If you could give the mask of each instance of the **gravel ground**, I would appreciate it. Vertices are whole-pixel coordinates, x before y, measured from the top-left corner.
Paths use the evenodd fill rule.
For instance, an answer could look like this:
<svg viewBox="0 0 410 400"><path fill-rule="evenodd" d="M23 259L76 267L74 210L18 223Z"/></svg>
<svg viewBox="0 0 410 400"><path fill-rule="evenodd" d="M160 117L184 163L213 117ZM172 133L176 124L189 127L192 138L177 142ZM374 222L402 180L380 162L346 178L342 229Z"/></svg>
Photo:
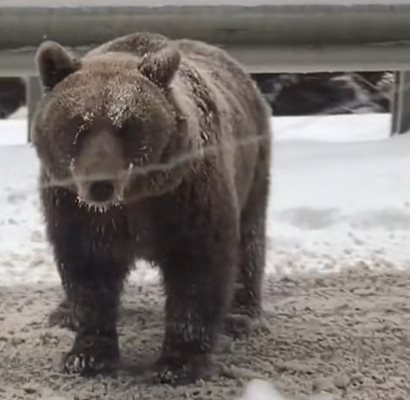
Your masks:
<svg viewBox="0 0 410 400"><path fill-rule="evenodd" d="M267 276L265 288L265 319L259 330L246 340L233 341L223 336L215 358L215 373L210 381L178 388L148 385L138 372L159 350L162 335L163 301L160 287L155 283L141 287L131 282L124 293L120 330L120 342L123 358L122 366L116 376L87 379L60 374L58 367L61 354L69 349L73 334L62 329L46 327L47 316L61 296L61 288L43 285L0 287L0 352L2 359L0 366L0 399L94 400L99 399L125 400L138 399L162 400L183 399L238 399L244 392L245 385L253 379L263 379L269 381L286 396L293 399L347 399L351 400L406 399L410 393L409 375L410 371L410 272L371 271L365 267L358 266L354 269L325 275L289 275L278 280Z"/></svg>

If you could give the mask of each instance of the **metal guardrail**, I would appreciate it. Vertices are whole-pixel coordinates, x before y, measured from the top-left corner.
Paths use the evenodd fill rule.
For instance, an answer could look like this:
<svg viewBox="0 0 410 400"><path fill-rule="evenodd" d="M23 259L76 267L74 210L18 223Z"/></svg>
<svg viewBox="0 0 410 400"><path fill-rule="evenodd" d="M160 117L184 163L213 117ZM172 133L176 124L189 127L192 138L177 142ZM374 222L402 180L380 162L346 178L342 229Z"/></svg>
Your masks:
<svg viewBox="0 0 410 400"><path fill-rule="evenodd" d="M89 47L121 35L137 31L152 31L162 33L173 38L189 37L216 44L228 50L252 72L376 71L381 70L410 71L410 0L138 0L0 0L0 75L24 75L31 76L35 74L33 56L36 48L43 39L51 39L82 52ZM410 117L403 112L405 106L410 106L410 91L404 84L399 89L392 131L402 132L405 127L410 126ZM406 78L403 71L401 82L410 82Z"/></svg>
<svg viewBox="0 0 410 400"><path fill-rule="evenodd" d="M35 48L45 38L56 40L68 46L82 49L130 32L139 31L156 31L175 38L188 37L207 41L221 46L230 51L253 72L306 72L336 70L351 70L410 69L410 1L406 0L210 0L120 0L0 0L0 74L30 74L34 72L32 57Z"/></svg>

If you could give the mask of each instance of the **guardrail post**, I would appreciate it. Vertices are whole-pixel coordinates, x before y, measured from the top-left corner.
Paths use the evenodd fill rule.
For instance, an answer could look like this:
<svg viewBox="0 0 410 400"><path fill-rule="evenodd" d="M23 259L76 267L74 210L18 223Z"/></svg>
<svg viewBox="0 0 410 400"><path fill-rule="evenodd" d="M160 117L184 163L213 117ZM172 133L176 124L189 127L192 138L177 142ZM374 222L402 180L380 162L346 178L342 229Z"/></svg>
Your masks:
<svg viewBox="0 0 410 400"><path fill-rule="evenodd" d="M394 93L391 110L392 115L391 126L391 135L402 134L408 132L410 129L410 71L399 71L395 73L395 82Z"/></svg>
<svg viewBox="0 0 410 400"><path fill-rule="evenodd" d="M31 123L33 115L36 109L37 105L40 100L42 96L42 92L40 82L38 76L30 76L27 80L27 94L28 120L28 142L31 142L30 131L31 133Z"/></svg>

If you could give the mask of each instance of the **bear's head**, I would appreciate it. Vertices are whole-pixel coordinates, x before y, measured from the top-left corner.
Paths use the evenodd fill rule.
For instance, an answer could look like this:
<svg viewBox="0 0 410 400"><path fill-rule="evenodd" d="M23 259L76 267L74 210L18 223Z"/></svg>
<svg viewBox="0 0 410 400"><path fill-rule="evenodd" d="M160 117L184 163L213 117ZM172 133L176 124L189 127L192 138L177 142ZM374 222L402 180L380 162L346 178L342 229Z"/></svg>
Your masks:
<svg viewBox="0 0 410 400"><path fill-rule="evenodd" d="M141 57L130 54L117 52L90 55L79 58L57 43L46 41L39 48L36 57L37 66L44 91L44 95L33 120L32 129L32 139L43 168L53 184L65 186L76 193L81 201L102 209L122 202L130 187L144 191L144 178L147 187L153 183L147 183L149 175L155 170L155 166L160 166L169 159L170 148L183 150L184 143L175 144L175 137L183 138L187 136L183 131L186 118L173 101L171 85L180 65L180 53L170 45Z"/></svg>

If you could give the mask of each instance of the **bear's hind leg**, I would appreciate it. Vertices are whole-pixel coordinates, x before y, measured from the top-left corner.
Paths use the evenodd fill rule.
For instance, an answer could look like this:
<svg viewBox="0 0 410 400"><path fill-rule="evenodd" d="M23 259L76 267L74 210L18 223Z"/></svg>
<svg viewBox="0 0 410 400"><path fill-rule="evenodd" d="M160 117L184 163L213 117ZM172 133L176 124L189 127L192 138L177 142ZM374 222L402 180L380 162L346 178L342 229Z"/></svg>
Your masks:
<svg viewBox="0 0 410 400"><path fill-rule="evenodd" d="M238 275L235 286L235 290L230 312L226 320L226 331L233 336L240 336L249 334L253 329L259 318L261 313L262 282L264 273L266 246L266 220L269 186L270 151L268 142L265 147L261 147L259 162L254 181L246 206L241 215L241 237L239 254L240 254Z"/></svg>

